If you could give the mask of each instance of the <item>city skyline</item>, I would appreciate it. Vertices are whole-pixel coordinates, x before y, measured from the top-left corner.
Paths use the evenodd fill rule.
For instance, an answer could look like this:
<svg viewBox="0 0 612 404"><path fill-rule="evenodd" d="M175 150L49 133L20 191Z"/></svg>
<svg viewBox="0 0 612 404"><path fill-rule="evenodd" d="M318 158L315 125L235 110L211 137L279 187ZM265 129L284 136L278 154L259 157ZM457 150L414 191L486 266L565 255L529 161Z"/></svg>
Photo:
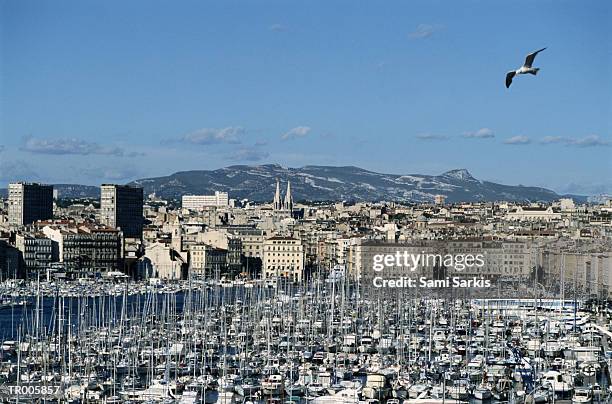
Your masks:
<svg viewBox="0 0 612 404"><path fill-rule="evenodd" d="M120 183L187 170L214 169L231 165L276 163L294 168L309 165L353 165L377 172L439 174L454 168L466 168L477 178L500 183L542 186L562 193L595 194L612 192L610 132L611 98L609 4L601 0L586 8L577 3L520 2L506 7L481 3L436 5L388 3L383 7L324 8L323 3L289 4L274 2L221 6L217 3L182 2L179 6L153 2L90 4L64 1L61 5L29 2L2 2L2 83L0 141L0 187L16 180L83 184ZM503 75L529 52L545 46L549 48L538 57L538 80L527 77L506 90Z"/></svg>
<svg viewBox="0 0 612 404"><path fill-rule="evenodd" d="M563 194L546 188L534 187L527 184L510 185L491 182L476 178L466 169L455 169L435 176L413 173L405 175L386 174L365 170L355 166L307 166L299 168L288 168L273 163L255 166L237 165L214 170L199 170L178 172L167 176L138 179L126 184L42 184L53 188L54 198L87 198L98 197L107 187L134 188L140 189L146 194L165 199L180 198L190 206L229 206L229 194L235 200L246 199L255 202L264 202L269 200L275 185L276 192L272 203L275 209L279 207L284 208L289 197L290 206L293 199L291 184L297 185L296 197L303 202L327 201L410 202L434 202L441 205L447 200L452 203L486 201L527 202L548 203L563 198L572 198L578 203L590 202L596 203L606 199L606 194L595 195ZM280 197L280 183L286 184L286 196ZM10 186L30 183L18 181L8 184ZM0 195L9 191L0 187Z"/></svg>
<svg viewBox="0 0 612 404"><path fill-rule="evenodd" d="M608 403L612 400L612 107L612 2L604 0L518 0L513 2L393 0L383 2L325 1L129 0L0 0L0 385L0 402L268 404Z"/></svg>

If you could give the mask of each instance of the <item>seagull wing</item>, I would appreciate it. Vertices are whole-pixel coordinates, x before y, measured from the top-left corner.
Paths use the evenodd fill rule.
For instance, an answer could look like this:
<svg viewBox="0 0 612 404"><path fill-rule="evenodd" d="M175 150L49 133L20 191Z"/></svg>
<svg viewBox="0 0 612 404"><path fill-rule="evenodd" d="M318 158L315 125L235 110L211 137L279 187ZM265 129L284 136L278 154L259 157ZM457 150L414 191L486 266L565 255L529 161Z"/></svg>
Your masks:
<svg viewBox="0 0 612 404"><path fill-rule="evenodd" d="M513 78L516 74L516 72L515 71L511 71L506 74L506 81L505 79L506 88L509 88L512 82Z"/></svg>
<svg viewBox="0 0 612 404"><path fill-rule="evenodd" d="M524 66L529 68L532 67L533 62L537 54L542 51L546 49L547 48L543 48L541 49L536 51L528 55L527 56L525 61Z"/></svg>

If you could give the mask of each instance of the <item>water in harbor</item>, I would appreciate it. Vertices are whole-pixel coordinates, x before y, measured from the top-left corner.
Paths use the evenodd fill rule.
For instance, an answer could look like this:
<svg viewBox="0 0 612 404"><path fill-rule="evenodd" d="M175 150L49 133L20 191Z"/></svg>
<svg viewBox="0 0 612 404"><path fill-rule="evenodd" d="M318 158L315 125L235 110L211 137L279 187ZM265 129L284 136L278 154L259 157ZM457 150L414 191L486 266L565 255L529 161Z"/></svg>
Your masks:
<svg viewBox="0 0 612 404"><path fill-rule="evenodd" d="M607 317L583 310L574 310L571 316L554 305L528 309L513 301L495 302L417 298L401 294L382 294L366 296L349 284L317 282L303 285L224 285L200 283L171 287L116 290L87 297L75 297L71 287L55 292L48 287L43 294L20 291L19 297L28 295L28 305L4 307L0 312L4 383L27 382L39 383L43 380L64 385L71 400L119 402L142 401L145 397L154 401L177 402L183 396L195 394L202 403L276 400L311 401L315 403L355 403L369 400L431 403L461 401L520 401L533 396L542 402L553 400L546 392L555 390L559 398L571 399L581 387L598 396L607 396L608 370L605 354L608 346ZM16 345L26 343L18 357ZM18 373L15 364L22 361Z"/></svg>

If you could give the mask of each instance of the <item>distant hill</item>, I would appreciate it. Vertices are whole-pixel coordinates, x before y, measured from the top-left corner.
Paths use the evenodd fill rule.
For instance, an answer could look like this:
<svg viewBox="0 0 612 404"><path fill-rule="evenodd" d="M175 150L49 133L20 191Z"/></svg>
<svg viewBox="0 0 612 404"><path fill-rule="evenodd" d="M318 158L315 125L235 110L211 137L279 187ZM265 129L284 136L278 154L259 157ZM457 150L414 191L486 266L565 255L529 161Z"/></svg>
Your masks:
<svg viewBox="0 0 612 404"><path fill-rule="evenodd" d="M216 191L227 191L232 198L263 202L272 200L277 178L281 181L284 195L287 181L291 181L291 186L294 200L321 201L387 201L410 202L431 202L436 194L446 195L448 202L501 201L533 202L537 201L548 202L564 197L572 197L576 202L585 203L588 197L575 195L560 195L551 190L538 187L504 185L476 179L465 169L454 169L437 176L417 174L403 175L379 173L352 166L307 166L299 168L287 168L274 164L253 166L237 165L215 170L198 170L178 172L167 176L135 180L129 185L142 186L146 194L154 193L158 196L167 199L178 198L187 194L210 194ZM100 198L100 189L96 186L69 184L54 184L61 198ZM0 189L0 195L6 198L6 189Z"/></svg>
<svg viewBox="0 0 612 404"><path fill-rule="evenodd" d="M71 199L78 198L100 198L100 188L96 186L73 184L54 184L54 190L57 190L59 198ZM0 189L0 196L6 199L7 195L7 189Z"/></svg>
<svg viewBox="0 0 612 404"><path fill-rule="evenodd" d="M54 190L58 190L58 197L67 199L72 198L100 198L100 187L96 186L83 185L73 184L54 184Z"/></svg>
<svg viewBox="0 0 612 404"><path fill-rule="evenodd" d="M253 166L237 165L215 170L203 170L178 172L168 176L136 180L129 184L144 187L145 194L153 193L164 198L176 198L188 194L209 194L216 190L229 192L231 198L241 199L246 198L255 201L272 201L277 177L282 182L283 194L287 181L291 181L292 194L295 200L396 201L431 202L436 194L446 195L448 202L494 201L498 200L515 201L552 201L563 197L552 191L541 187L517 186L504 185L475 179L466 169L452 170L436 176L416 174L407 175L383 174L351 166L307 166L299 168L287 168L274 164ZM578 202L586 201L586 197L572 196Z"/></svg>

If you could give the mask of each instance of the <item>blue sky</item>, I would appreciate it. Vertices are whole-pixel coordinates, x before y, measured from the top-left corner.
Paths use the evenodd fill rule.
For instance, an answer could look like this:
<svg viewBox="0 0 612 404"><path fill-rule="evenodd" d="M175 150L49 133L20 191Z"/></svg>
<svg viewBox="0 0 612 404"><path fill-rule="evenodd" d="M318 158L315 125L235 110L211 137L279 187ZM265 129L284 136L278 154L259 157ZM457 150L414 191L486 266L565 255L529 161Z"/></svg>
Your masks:
<svg viewBox="0 0 612 404"><path fill-rule="evenodd" d="M192 169L212 169L234 164L278 163L292 168L309 164L354 165L381 172L436 174L455 168L467 168L477 178L512 184L541 185L563 192L586 193L612 192L612 4L607 1L525 1L501 2L455 1L450 2L260 1L58 1L0 1L0 186L14 180L85 183L118 182ZM534 63L542 69L537 77L518 77L510 89L504 87L505 72L520 66L528 52L547 46Z"/></svg>

